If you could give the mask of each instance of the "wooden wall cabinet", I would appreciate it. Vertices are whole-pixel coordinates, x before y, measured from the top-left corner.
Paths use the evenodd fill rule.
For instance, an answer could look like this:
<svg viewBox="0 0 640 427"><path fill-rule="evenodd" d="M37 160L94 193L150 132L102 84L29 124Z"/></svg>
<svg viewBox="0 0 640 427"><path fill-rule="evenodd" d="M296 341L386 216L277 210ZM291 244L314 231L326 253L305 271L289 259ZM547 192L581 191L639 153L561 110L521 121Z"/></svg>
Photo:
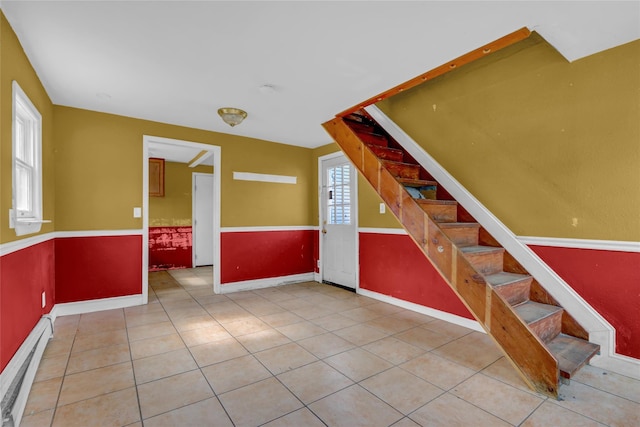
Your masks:
<svg viewBox="0 0 640 427"><path fill-rule="evenodd" d="M164 181L164 159L156 158L149 158L149 197L164 197L165 184Z"/></svg>

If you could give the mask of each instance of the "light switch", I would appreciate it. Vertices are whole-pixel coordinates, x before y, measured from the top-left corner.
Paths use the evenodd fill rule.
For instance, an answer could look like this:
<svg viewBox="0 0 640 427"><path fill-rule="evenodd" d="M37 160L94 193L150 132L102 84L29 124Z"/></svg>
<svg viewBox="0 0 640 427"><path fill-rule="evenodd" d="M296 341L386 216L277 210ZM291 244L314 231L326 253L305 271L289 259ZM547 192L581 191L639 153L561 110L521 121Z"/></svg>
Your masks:
<svg viewBox="0 0 640 427"><path fill-rule="evenodd" d="M379 209L379 213L382 214L384 214L386 211L386 205L384 203L380 203Z"/></svg>
<svg viewBox="0 0 640 427"><path fill-rule="evenodd" d="M142 208L140 207L134 207L133 210L133 217L136 218L141 218L142 214Z"/></svg>

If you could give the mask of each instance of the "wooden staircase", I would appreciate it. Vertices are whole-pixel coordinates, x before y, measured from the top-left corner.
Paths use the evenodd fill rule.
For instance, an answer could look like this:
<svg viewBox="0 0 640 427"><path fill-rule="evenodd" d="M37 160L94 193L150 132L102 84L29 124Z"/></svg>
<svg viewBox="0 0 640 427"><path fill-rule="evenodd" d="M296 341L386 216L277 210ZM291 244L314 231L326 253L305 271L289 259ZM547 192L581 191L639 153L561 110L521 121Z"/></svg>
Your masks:
<svg viewBox="0 0 640 427"><path fill-rule="evenodd" d="M322 124L356 167L378 193L417 245L501 349L533 390L557 398L561 378L568 379L599 351L599 346L588 342L588 334L505 249L500 246L419 164L364 111L360 110Z"/></svg>

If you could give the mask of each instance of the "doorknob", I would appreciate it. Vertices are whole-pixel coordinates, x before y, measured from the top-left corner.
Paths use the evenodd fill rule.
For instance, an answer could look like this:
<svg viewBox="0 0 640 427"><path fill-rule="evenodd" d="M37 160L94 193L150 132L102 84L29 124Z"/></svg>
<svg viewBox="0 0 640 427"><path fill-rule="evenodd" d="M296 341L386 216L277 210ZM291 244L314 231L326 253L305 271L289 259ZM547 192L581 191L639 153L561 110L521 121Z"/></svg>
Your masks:
<svg viewBox="0 0 640 427"><path fill-rule="evenodd" d="M322 233L325 234L327 233L327 230L326 229L322 229Z"/></svg>

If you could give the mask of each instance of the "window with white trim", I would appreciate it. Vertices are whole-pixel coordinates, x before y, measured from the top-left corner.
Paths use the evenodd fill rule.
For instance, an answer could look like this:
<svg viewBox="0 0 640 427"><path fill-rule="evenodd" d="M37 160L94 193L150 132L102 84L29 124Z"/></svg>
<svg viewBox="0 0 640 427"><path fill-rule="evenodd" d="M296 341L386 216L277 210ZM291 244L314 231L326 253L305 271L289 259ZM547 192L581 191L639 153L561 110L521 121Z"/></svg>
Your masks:
<svg viewBox="0 0 640 427"><path fill-rule="evenodd" d="M327 189L328 193L327 202L328 207L327 218L327 223L335 225L338 224L343 224L347 225L351 224L351 209L350 178L350 164L345 164L340 166L332 167L327 169Z"/></svg>
<svg viewBox="0 0 640 427"><path fill-rule="evenodd" d="M10 213L10 226L15 229L17 235L39 232L43 221L42 213L42 119L40 114L16 81L13 81L12 90L13 94L12 139L12 209Z"/></svg>

